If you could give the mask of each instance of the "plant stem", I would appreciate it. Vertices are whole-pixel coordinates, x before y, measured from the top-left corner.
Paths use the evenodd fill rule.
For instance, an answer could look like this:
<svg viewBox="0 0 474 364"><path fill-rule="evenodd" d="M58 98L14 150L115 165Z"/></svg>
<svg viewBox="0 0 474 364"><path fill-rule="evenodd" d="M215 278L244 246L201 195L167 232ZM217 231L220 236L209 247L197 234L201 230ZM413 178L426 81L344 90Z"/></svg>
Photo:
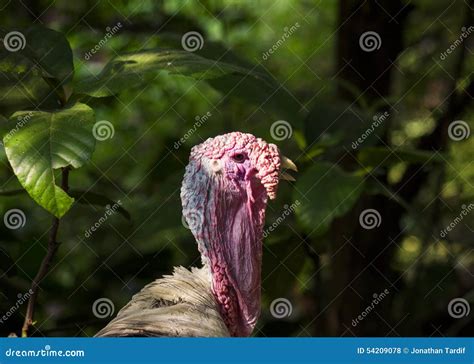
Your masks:
<svg viewBox="0 0 474 364"><path fill-rule="evenodd" d="M60 222L59 218L54 217L53 219L48 242L47 252L41 263L40 267L32 282L30 291L32 293L29 299L25 318L22 330L22 337L27 337L29 329L34 323L33 318L35 310L35 306L39 291L39 285L48 273L50 269L53 259L58 248L57 236ZM62 170L62 175L61 188L67 193L69 186L68 182L69 174L69 167L64 167Z"/></svg>

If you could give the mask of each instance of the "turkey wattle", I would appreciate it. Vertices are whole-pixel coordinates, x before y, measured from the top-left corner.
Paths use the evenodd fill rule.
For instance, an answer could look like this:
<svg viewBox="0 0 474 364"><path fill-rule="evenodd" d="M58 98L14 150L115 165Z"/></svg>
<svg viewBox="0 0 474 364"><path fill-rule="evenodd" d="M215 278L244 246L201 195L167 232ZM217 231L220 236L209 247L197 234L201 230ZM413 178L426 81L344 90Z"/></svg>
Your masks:
<svg viewBox="0 0 474 364"><path fill-rule="evenodd" d="M148 285L139 292L97 336L248 336L252 333L260 313L262 238L267 200L275 198L280 178L293 180L290 175L283 173L282 169L296 170L296 166L288 158L281 156L276 146L250 134L234 132L212 138L192 148L181 189L181 197L184 217L197 242L202 258L203 267L189 270L181 267L175 268L173 275L163 277Z"/></svg>

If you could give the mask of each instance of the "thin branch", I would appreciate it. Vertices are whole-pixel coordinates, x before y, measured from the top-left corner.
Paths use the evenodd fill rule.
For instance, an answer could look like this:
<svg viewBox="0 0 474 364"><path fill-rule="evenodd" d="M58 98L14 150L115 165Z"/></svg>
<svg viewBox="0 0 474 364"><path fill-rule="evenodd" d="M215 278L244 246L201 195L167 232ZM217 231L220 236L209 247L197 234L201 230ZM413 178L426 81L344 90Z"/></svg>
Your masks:
<svg viewBox="0 0 474 364"><path fill-rule="evenodd" d="M22 330L22 337L27 337L29 329L34 323L33 319L35 310L35 306L39 291L39 285L48 273L52 262L58 248L57 236L60 222L60 219L55 217L53 219L48 242L48 247L46 256L42 260L40 267L35 277L32 282L31 289L32 293L29 299L25 318ZM69 167L62 168L62 177L61 188L67 193L69 186L68 180L69 174Z"/></svg>

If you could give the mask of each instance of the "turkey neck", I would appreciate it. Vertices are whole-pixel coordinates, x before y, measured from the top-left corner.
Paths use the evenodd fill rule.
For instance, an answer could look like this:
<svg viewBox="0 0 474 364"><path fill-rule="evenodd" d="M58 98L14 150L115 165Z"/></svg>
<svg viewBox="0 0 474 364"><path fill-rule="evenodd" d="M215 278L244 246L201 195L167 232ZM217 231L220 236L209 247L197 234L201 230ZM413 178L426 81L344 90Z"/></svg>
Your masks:
<svg viewBox="0 0 474 364"><path fill-rule="evenodd" d="M222 317L232 336L248 336L252 333L260 313L261 286L262 240L265 211L267 199L265 190L257 180L249 177L244 187L240 186L236 191L229 192L225 190L225 185L219 178L215 178L213 182L214 188L208 188L206 198L205 208L203 212L203 223L200 230L201 234L195 234L205 264L209 267L212 284L212 292L217 302Z"/></svg>

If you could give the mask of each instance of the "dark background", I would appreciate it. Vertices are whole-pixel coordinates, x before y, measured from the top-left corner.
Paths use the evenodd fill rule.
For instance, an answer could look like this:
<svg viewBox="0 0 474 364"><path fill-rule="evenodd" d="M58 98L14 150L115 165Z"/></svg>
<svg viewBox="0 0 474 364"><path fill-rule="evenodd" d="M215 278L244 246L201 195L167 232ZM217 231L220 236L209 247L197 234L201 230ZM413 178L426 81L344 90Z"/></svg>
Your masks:
<svg viewBox="0 0 474 364"><path fill-rule="evenodd" d="M59 248L47 275L41 284L31 336L91 336L111 318L97 318L93 313L92 304L101 297L112 301L116 313L141 287L178 266L200 265L200 261L192 234L182 225L179 189L190 148L209 137L235 130L250 132L275 144L298 165L297 183L281 183L278 199L268 204L267 225L280 221L264 242L262 315L254 335L261 336L462 336L474 333L473 313L454 319L447 310L451 300L461 298L474 303L473 213L467 214L447 235L441 232L474 201L473 138L468 136L456 142L447 132L454 121L461 120L473 128L473 34L459 41L462 31L473 25L473 2L420 0L334 1L25 1L0 1L0 25L6 31L41 25L64 33L74 53L75 81L95 73L116 55L171 44L179 48L182 34L197 30L205 40L197 55L258 70L272 79L277 87L260 90L231 79L201 80L163 72L138 87L124 87L116 97L81 99L95 110L97 120L109 120L115 128L114 138L98 142L91 162L70 174L70 187L101 193L122 204L131 216L131 222L117 212L88 238L83 234L104 215L104 207L77 204L62 218L58 234ZM14 207L26 212L26 226L13 231L0 224L0 314L16 305L18 294L27 292L46 252L52 217L25 194L0 196L0 214ZM0 152L0 191L20 188L2 148ZM14 111L33 109L7 97L9 85L1 82L0 113L7 119ZM20 334L26 308L24 303L0 327L0 335ZM378 228L366 229L358 222L361 212L373 208L381 215ZM365 31L375 31L381 39L378 49L364 52L358 41ZM291 303L291 314L279 319L271 314L270 304L283 297ZM271 136L272 124L285 119L291 126L291 137L278 140ZM352 145L384 111L388 116L357 149ZM85 56L119 21L122 26L90 59ZM389 292L359 324L353 322L384 289ZM173 147L208 111L211 116L178 148ZM236 84L232 92L222 92L218 82ZM283 211L298 200L296 211L285 215ZM263 55L277 43L273 54ZM278 43L293 25L293 32ZM455 43L453 51L442 56Z"/></svg>

